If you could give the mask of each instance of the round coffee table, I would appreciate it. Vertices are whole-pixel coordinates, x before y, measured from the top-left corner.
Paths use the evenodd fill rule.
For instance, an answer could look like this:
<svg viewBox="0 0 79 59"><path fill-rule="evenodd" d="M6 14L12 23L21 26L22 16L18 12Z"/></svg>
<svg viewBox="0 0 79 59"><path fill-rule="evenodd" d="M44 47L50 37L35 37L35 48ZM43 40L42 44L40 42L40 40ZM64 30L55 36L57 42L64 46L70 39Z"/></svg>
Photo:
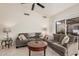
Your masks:
<svg viewBox="0 0 79 59"><path fill-rule="evenodd" d="M47 42L43 41L30 41L29 43L28 41L28 45L27 43L29 50L29 56L31 56L31 51L44 51L44 57L46 54Z"/></svg>

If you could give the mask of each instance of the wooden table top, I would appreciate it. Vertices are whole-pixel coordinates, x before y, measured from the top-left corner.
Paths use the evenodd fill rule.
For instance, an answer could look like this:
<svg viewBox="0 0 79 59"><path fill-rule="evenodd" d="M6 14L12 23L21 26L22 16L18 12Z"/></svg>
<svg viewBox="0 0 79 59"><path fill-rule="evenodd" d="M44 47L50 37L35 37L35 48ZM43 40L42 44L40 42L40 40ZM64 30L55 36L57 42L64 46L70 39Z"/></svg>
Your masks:
<svg viewBox="0 0 79 59"><path fill-rule="evenodd" d="M43 41L31 41L29 42L28 43L29 48L30 47L34 47L38 48L39 47L43 47L47 46L47 42Z"/></svg>

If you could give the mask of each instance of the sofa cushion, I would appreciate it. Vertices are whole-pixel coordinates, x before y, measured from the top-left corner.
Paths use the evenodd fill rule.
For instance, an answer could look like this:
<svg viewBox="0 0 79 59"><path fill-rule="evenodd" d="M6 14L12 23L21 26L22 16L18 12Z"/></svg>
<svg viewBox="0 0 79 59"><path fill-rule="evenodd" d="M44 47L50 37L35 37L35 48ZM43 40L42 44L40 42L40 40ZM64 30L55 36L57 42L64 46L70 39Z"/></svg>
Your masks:
<svg viewBox="0 0 79 59"><path fill-rule="evenodd" d="M52 43L56 43L60 44L60 43L54 40L46 40L47 42Z"/></svg>
<svg viewBox="0 0 79 59"><path fill-rule="evenodd" d="M55 36L53 36L55 41L60 42L60 44L65 35L63 34L52 34Z"/></svg>
<svg viewBox="0 0 79 59"><path fill-rule="evenodd" d="M61 43L65 36L63 33L60 37L59 42Z"/></svg>
<svg viewBox="0 0 79 59"><path fill-rule="evenodd" d="M53 34L54 38L54 40L59 42L60 36L59 34Z"/></svg>

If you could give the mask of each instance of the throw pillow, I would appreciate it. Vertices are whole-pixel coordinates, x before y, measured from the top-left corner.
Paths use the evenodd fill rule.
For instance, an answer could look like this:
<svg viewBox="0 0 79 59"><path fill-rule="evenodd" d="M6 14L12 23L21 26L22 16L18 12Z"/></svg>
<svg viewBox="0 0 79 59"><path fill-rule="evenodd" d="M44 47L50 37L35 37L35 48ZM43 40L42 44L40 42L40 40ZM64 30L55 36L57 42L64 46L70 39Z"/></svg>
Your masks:
<svg viewBox="0 0 79 59"><path fill-rule="evenodd" d="M27 38L23 35L21 35L19 36L20 40L26 40Z"/></svg>
<svg viewBox="0 0 79 59"><path fill-rule="evenodd" d="M28 33L29 38L30 37L34 37L35 35L35 33Z"/></svg>
<svg viewBox="0 0 79 59"><path fill-rule="evenodd" d="M64 45L64 44L69 42L69 37L66 35L62 41L61 44Z"/></svg>
<svg viewBox="0 0 79 59"><path fill-rule="evenodd" d="M21 35L17 37L21 40L23 40L21 36Z"/></svg>
<svg viewBox="0 0 79 59"><path fill-rule="evenodd" d="M48 40L54 40L54 38L52 34L49 34L48 36Z"/></svg>
<svg viewBox="0 0 79 59"><path fill-rule="evenodd" d="M45 36L45 34L41 33L40 36L40 37L42 40Z"/></svg>

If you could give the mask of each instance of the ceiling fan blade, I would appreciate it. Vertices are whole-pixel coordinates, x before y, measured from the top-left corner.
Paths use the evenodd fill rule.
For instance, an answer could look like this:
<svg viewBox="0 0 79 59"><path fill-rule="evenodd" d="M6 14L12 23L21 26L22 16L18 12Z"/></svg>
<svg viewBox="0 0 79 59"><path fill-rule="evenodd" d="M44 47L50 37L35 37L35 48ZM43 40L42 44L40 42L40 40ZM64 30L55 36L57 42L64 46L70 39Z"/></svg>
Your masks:
<svg viewBox="0 0 79 59"><path fill-rule="evenodd" d="M32 4L32 9L30 10L34 10L35 3Z"/></svg>
<svg viewBox="0 0 79 59"><path fill-rule="evenodd" d="M46 7L39 3L36 4L43 8L44 8Z"/></svg>

